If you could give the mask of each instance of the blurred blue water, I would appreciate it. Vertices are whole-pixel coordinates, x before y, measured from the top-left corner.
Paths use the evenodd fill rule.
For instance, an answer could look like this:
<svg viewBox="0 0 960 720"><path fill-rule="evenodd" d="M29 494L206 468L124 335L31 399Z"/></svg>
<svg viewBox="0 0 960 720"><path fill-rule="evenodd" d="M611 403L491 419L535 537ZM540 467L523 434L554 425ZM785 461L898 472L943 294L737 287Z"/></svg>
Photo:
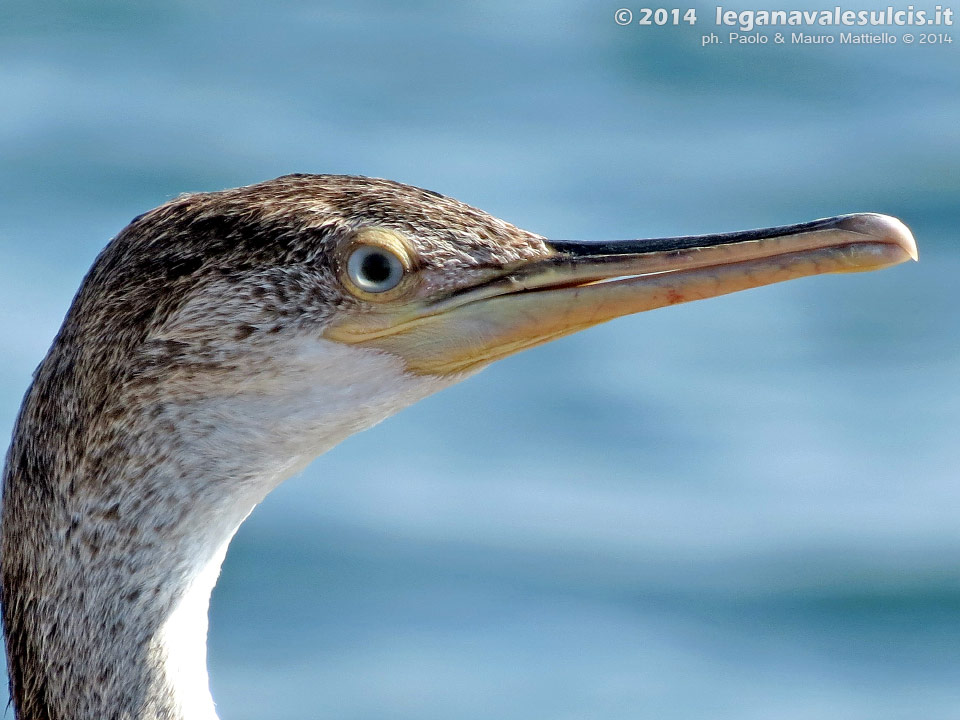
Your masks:
<svg viewBox="0 0 960 720"><path fill-rule="evenodd" d="M393 178L445 192L549 237L608 238L739 229L863 210L901 215L919 238L922 262L876 274L811 279L618 321L513 358L343 444L269 498L237 535L213 599L209 655L214 693L223 718L926 718L960 718L960 564L958 238L960 211L960 67L957 46L700 48L701 29L617 27L612 6L583 2L491 2L476 7L441 3L159 2L5 0L0 15L0 429L8 437L20 398L86 269L101 246L133 216L181 192L239 185L294 171L359 173Z"/></svg>

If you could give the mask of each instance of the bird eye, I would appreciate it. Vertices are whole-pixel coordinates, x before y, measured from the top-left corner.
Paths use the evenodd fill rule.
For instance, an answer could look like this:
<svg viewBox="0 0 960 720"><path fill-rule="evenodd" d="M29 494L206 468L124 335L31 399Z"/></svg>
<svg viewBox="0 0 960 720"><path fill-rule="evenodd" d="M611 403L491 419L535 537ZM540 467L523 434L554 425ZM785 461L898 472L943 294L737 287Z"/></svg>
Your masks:
<svg viewBox="0 0 960 720"><path fill-rule="evenodd" d="M347 266L347 273L350 279L360 290L370 293L381 293L395 288L403 278L405 271L403 263L396 255L382 247L367 245L355 248L348 257Z"/></svg>

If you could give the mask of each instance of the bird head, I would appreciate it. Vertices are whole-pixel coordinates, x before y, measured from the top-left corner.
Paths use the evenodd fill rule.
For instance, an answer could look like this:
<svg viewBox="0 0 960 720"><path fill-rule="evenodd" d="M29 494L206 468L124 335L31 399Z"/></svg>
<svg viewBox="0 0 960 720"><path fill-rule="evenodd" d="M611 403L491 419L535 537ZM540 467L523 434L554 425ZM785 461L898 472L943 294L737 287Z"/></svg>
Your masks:
<svg viewBox="0 0 960 720"><path fill-rule="evenodd" d="M505 356L620 316L813 274L873 270L917 257L913 238L900 221L876 214L849 215L790 226L727 234L613 242L551 241L440 194L390 181L350 176L295 175L233 190L182 196L135 219L103 252L84 283L61 335L96 339L79 364L111 388L118 408L155 403L186 408L177 422L197 417L198 401L206 401L205 425L238 428L237 416L290 437L325 436L304 457ZM82 353L84 343L66 343Z"/></svg>

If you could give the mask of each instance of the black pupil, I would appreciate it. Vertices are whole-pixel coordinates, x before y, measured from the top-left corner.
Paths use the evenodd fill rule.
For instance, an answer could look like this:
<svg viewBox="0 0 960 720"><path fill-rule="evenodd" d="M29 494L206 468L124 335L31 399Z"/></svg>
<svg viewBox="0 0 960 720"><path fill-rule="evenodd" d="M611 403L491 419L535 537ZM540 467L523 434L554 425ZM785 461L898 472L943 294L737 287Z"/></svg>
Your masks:
<svg viewBox="0 0 960 720"><path fill-rule="evenodd" d="M390 278L392 273L392 267L389 259L384 253L368 253L363 259L361 265L361 271L365 279L372 283L379 284L384 282Z"/></svg>

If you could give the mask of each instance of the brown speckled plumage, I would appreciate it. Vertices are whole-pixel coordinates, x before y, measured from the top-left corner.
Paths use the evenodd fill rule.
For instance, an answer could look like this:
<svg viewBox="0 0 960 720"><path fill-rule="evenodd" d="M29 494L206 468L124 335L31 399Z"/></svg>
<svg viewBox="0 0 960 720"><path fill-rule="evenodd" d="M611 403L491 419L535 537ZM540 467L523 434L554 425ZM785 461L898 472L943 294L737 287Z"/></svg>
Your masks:
<svg viewBox="0 0 960 720"><path fill-rule="evenodd" d="M154 567L157 539L189 534L191 525L223 511L222 497L256 480L256 469L222 467L218 459L186 458L184 446L208 435L217 443L216 422L192 415L195 405L273 369L271 355L284 337L317 334L332 312L364 312L363 304L341 291L331 266L331 250L345 233L368 224L399 229L415 241L434 292L444 291L485 266L543 254L542 239L449 198L389 181L347 176L290 175L249 187L180 197L133 220L97 257L23 402L4 472L2 531L2 602L13 703L19 720L107 720L111 718L177 718L180 712L160 668L164 661L156 645L159 621L177 600L175 576L186 573L189 559L172 546L166 567Z"/></svg>
<svg viewBox="0 0 960 720"><path fill-rule="evenodd" d="M23 401L4 471L0 587L13 706L18 720L216 720L205 666L207 605L228 543L243 519L270 490L337 442L502 357L619 316L819 273L875 270L918 257L910 230L894 218L867 213L724 235L607 243L549 242L454 200L395 182L348 176L292 175L249 187L181 197L135 219L97 258Z"/></svg>

